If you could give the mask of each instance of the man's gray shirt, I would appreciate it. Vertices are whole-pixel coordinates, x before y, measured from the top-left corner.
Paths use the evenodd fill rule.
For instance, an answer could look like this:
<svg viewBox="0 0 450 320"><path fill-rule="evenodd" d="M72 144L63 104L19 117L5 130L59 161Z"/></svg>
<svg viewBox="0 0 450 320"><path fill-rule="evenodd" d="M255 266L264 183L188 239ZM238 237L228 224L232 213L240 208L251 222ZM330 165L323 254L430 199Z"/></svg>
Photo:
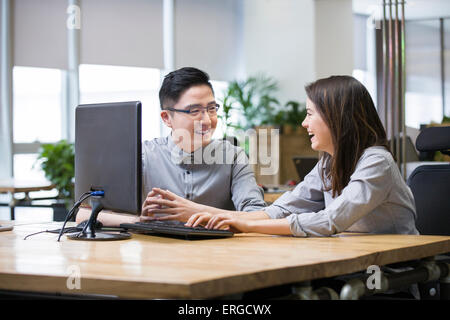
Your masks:
<svg viewBox="0 0 450 320"><path fill-rule="evenodd" d="M296 236L325 236L345 231L371 233L418 234L415 224L416 213L413 195L411 191L404 181L394 160L389 152L383 147L371 147L366 149L359 160L347 186L343 189L341 194L333 199L331 191L322 191L325 189L320 175L322 160L317 165L293 191L285 193L270 206L263 210L272 218L285 218L289 221L291 232Z"/></svg>
<svg viewBox="0 0 450 320"><path fill-rule="evenodd" d="M170 135L165 137L142 142L143 188L143 200L153 187L165 189L194 202L222 209L244 211L255 211L260 210L266 206L262 189L256 183L253 172L248 163L248 158L243 150L224 140L212 140L206 147L197 149L194 153L187 153L177 146Z"/></svg>

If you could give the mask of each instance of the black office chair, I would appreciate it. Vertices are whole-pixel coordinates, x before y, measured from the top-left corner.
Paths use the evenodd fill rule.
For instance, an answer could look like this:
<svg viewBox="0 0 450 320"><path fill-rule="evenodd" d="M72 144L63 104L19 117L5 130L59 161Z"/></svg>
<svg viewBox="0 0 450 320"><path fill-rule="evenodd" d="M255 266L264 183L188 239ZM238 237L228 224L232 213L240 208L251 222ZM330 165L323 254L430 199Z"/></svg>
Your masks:
<svg viewBox="0 0 450 320"><path fill-rule="evenodd" d="M450 235L450 163L445 164L427 165L420 166L415 169L408 178L407 183L411 189L415 200L417 216L416 226L421 234L430 235ZM439 151L450 156L450 127L431 127L423 130L416 139L416 149L423 152L432 152Z"/></svg>
<svg viewBox="0 0 450 320"><path fill-rule="evenodd" d="M417 216L416 226L420 234L429 235L450 235L450 163L446 164L424 165L417 167L408 178L407 183L411 189L415 200ZM423 130L416 139L416 148L422 153L434 154L437 150L450 156L450 127L431 127ZM432 300L439 299L441 292L440 284L436 280L428 283L419 284L419 289L422 300ZM449 254L436 257L436 260L442 260L449 261Z"/></svg>

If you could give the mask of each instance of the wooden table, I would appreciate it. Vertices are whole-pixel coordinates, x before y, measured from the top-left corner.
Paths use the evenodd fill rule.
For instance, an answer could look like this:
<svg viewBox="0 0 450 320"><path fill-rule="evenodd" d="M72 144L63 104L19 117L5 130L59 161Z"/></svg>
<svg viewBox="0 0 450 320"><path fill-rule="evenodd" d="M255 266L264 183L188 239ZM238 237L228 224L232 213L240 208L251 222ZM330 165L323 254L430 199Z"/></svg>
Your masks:
<svg viewBox="0 0 450 320"><path fill-rule="evenodd" d="M438 236L386 235L341 234L333 237L305 238L251 234L239 234L227 239L191 241L144 235L133 235L132 239L122 241L96 242L73 241L64 238L58 243L56 234L43 233L23 240L25 236L34 232L61 227L60 223L16 225L13 231L0 232L0 290L55 292L69 294L103 294L129 298L208 298L228 295L273 286L346 274L364 270L371 265L382 265L413 260L450 252L450 237ZM78 271L80 288L69 289L67 284Z"/></svg>
<svg viewBox="0 0 450 320"><path fill-rule="evenodd" d="M30 198L29 192L46 191L54 189L55 185L49 182L44 180L40 181L29 180L7 179L0 179L0 193L8 193L11 195L11 199L9 203L4 205L8 205L10 209L11 220L15 220L15 207L21 204L22 201L28 203L35 199ZM18 193L25 193L25 197L22 199L18 199L14 196ZM49 199L47 198L40 198L37 200L45 199Z"/></svg>
<svg viewBox="0 0 450 320"><path fill-rule="evenodd" d="M281 192L273 192L267 193L267 191L264 195L264 201L269 205L276 201L283 193L284 195L284 192L279 191Z"/></svg>
<svg viewBox="0 0 450 320"><path fill-rule="evenodd" d="M294 186L278 185L270 185L266 186L269 190L264 192L264 201L269 205L279 198L283 194L288 191L292 191L294 188Z"/></svg>

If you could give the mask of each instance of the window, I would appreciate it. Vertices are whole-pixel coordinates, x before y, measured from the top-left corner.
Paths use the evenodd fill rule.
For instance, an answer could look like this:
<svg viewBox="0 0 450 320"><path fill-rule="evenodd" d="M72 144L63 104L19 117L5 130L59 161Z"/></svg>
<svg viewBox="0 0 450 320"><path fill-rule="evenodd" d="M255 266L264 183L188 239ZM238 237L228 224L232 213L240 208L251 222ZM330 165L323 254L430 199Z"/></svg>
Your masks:
<svg viewBox="0 0 450 320"><path fill-rule="evenodd" d="M368 90L376 107L377 105L376 78L375 61L375 26L371 24L371 18L367 15L353 14L353 30L354 51L353 49L354 57L354 69L352 73L352 76L362 83Z"/></svg>
<svg viewBox="0 0 450 320"><path fill-rule="evenodd" d="M14 154L14 178L21 180L45 180L44 172L40 168L39 163L36 164L37 154Z"/></svg>
<svg viewBox="0 0 450 320"><path fill-rule="evenodd" d="M211 84L213 88L216 102L220 104L221 108L219 109L218 116L224 115L223 114L223 107L222 103L224 95L225 92L228 86L228 83L224 81L218 81L210 80ZM225 126L224 126L222 121L219 119L215 132L213 136L214 139L220 139L224 136L225 130Z"/></svg>
<svg viewBox="0 0 450 320"><path fill-rule="evenodd" d="M142 140L148 140L160 136L161 125L160 124L158 91L160 86L160 73L159 69L116 66L96 65L80 65L79 73L80 85L80 103L83 104L113 102L128 101L141 101L142 105Z"/></svg>
<svg viewBox="0 0 450 320"><path fill-rule="evenodd" d="M406 69L405 122L407 126L411 127L420 128L420 124L428 124L433 121L434 122L440 123L443 115L442 108L441 78L440 47L440 27L439 20L426 20L422 21L406 21L406 37L405 41L406 53Z"/></svg>
<svg viewBox="0 0 450 320"><path fill-rule="evenodd" d="M37 157L37 149L39 144L35 145L34 142L47 143L57 142L62 139L62 83L63 71L58 69L24 67L16 66L13 69L13 141L15 145L22 144L22 151L18 154L14 154L13 158L14 168L14 177L20 179L32 180L36 179L39 180L44 179L44 174L38 166L33 168L34 163Z"/></svg>
<svg viewBox="0 0 450 320"><path fill-rule="evenodd" d="M13 67L13 131L14 143L51 142L59 141L62 137L61 105L62 101L62 71L57 69L20 67Z"/></svg>

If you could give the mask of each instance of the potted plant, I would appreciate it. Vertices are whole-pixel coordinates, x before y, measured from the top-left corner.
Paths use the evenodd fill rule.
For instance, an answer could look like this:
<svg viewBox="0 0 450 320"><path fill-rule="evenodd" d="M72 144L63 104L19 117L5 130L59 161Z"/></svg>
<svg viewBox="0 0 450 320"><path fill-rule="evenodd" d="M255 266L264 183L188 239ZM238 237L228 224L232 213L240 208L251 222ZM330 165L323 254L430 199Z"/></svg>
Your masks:
<svg viewBox="0 0 450 320"><path fill-rule="evenodd" d="M41 168L44 172L46 177L51 183L55 185L58 192L58 198L64 200L66 207L70 207L73 203L74 195L74 186L73 182L74 176L74 147L73 143L70 143L65 140L62 140L54 144L42 144L36 162L39 163Z"/></svg>
<svg viewBox="0 0 450 320"><path fill-rule="evenodd" d="M265 125L270 123L276 112L279 104L278 100L274 97L274 93L278 90L277 82L272 78L261 74L261 75L254 76L242 81L237 80L230 82L226 92L224 100L227 99L227 101L240 116L238 122L233 125L237 128L246 130L247 129L256 127L261 125Z"/></svg>
<svg viewBox="0 0 450 320"><path fill-rule="evenodd" d="M300 103L296 101L291 100L286 103L284 107L279 113L277 117L276 121L280 121L280 125L282 129L283 134L301 133L305 130L301 126L302 121L306 118L306 106L304 103Z"/></svg>
<svg viewBox="0 0 450 320"><path fill-rule="evenodd" d="M224 97L222 101L222 114L218 116L222 121L222 123L224 127L224 134L223 138L226 139L231 136L233 139L232 135L232 131L233 129L237 129L237 125L233 123L232 116L233 110L235 110L233 98L234 92L233 93L234 87L232 86L228 86L228 87L225 93L224 92Z"/></svg>

